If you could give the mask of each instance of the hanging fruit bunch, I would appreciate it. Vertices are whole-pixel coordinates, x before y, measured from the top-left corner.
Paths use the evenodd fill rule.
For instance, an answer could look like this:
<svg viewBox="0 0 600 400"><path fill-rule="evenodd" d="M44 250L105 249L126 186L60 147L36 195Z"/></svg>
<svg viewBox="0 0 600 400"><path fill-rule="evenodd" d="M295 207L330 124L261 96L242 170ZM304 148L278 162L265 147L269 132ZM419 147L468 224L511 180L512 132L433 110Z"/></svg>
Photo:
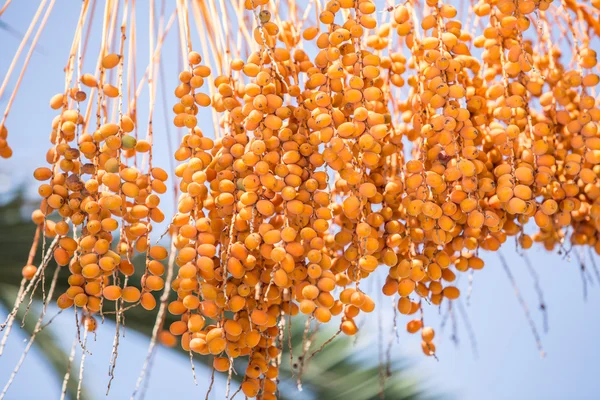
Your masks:
<svg viewBox="0 0 600 400"><path fill-rule="evenodd" d="M524 251L539 243L548 251L566 251L567 246L587 246L600 254L600 99L596 93L599 80L596 49L600 32L600 2L509 0L474 2L468 9L434 0L404 2L363 0L287 1L283 8L268 0L245 0L228 4L179 0L168 23L161 14L158 36L154 37L154 6L150 7L149 120L146 139L138 138L137 91L127 87L128 103L123 107L125 63L128 59L127 83L131 84L135 41L125 56L126 28L135 25L134 2L106 1L101 47L95 73L80 75L82 34L88 8L85 0L67 67L65 91L53 97L50 106L59 113L53 122L46 166L35 170L43 203L33 216L46 238L55 238L50 247L57 265L70 268L69 289L57 299L60 308L77 307L89 321L107 301L116 302L116 317L137 303L149 311L157 305L153 292L164 290L153 342L162 327L165 308L176 318L161 335L167 342L177 336L184 351L212 356L214 370L232 373L234 358L248 360L240 390L248 397L275 398L286 326L296 314L305 316L307 332L315 324L335 324L339 334L356 335L359 316L371 313L377 306L362 282L373 275L382 277L381 293L395 298L396 310L407 317L406 331L421 335L423 353L435 357L434 330L423 323L427 304L444 307L460 297L457 276L485 268L480 251L496 252L508 241ZM167 248L149 243L152 226L165 220L158 196L166 192L167 173L152 164L152 116L160 45L177 16L182 71L174 90L172 122L182 133L175 153L176 210L170 221L172 251L167 282L162 278ZM135 254L144 254L146 267L138 286L130 284ZM120 4L122 17L120 46L110 53ZM45 267L25 266L24 281L36 281Z"/></svg>
<svg viewBox="0 0 600 400"><path fill-rule="evenodd" d="M85 331L84 339L78 338L85 352L85 337L97 327L96 315L104 316L106 306L110 302L109 314L113 314L117 324L116 337L126 310L139 305L147 310L153 310L157 303L153 292L160 292L165 286L163 261L167 258L167 249L160 245L151 245L150 236L154 225L166 219L160 208L160 196L166 192L167 171L153 165L153 141L152 114L156 90L152 81L156 73L154 65L157 61L152 53L145 78L148 82L150 115L144 140L138 136L137 95L128 99L135 88L133 47L125 48L128 21L135 26L135 5L125 1L120 28L116 17L119 1L106 1L100 48L94 73L81 73L85 55L81 49L87 41L83 28L90 13L90 2L84 0L65 72L65 91L51 97L50 106L57 114L52 122L50 134L51 145L46 154L46 166L35 169L34 178L40 182L38 192L42 199L39 209L33 212L32 219L43 235L36 234L33 246L34 250L42 240L43 261L39 267L32 264L35 249L23 271L23 281L13 310L2 327L9 332L17 311L27 295L31 296L43 282L53 260L56 268L39 322L43 319L47 304L53 294L62 267L68 268L68 289L56 298L59 309L74 308L79 331L80 323ZM145 269L137 273L137 282L133 282L135 270L132 261L137 255L145 258ZM111 369L112 378L118 343L116 339ZM45 21L53 7L52 2L46 10ZM36 326L34 336L42 327ZM155 51L160 52L160 42Z"/></svg>

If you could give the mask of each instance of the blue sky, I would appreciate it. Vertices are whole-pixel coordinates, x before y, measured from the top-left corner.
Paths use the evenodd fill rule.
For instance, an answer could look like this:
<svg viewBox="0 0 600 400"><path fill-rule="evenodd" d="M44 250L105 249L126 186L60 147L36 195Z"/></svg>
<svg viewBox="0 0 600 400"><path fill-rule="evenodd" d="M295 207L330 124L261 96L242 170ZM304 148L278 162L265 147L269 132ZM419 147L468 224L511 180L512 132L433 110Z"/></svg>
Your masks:
<svg viewBox="0 0 600 400"><path fill-rule="evenodd" d="M405 319L400 318L400 344L394 346L394 356L411 358L424 383L435 391L452 394L461 399L585 399L597 398L600 386L597 376L597 361L600 357L600 344L596 339L600 326L600 281L588 286L588 301L583 300L582 280L574 253L569 260L535 246L528 254L540 278L548 309L549 332L541 337L547 356L541 360L523 312L496 254L482 253L487 267L475 273L470 305L465 306L477 340L478 356L474 357L462 317L457 319L459 347L450 340L450 322L443 333L439 329L441 317L436 307L426 307L425 320L437 330L436 343L439 361L421 356L420 339L403 332ZM0 193L6 193L25 181L34 195L37 187L30 178L34 169L45 164L50 122L54 115L47 105L50 97L64 88L63 70L79 10L79 2L59 1L39 42L39 50L34 55L8 120L9 142L14 151L12 159L0 161ZM160 348L149 387L148 400L167 396L203 396L209 379L208 371L199 369L199 387L194 387L187 357ZM7 398L14 399L55 397L59 392L59 384L35 349L28 357ZM147 339L129 330L121 348L116 378L109 399L121 399L131 394L147 348ZM91 355L86 367L85 381L98 399L103 396L108 379L107 372L114 327L108 323L99 329L97 341L91 345ZM502 249L540 332L542 321L531 276L510 241ZM165 45L165 75L169 111L173 101L172 89L177 82L178 66L171 60L179 60L175 26ZM0 19L23 33L38 6L36 1L15 1ZM7 353L0 358L0 385L4 385L20 355L26 337L15 328ZM160 102L156 105L154 163L168 170L169 158L164 131L165 120ZM14 37L2 32L0 36L0 77L4 74L19 43ZM53 328L67 351L73 337L73 317L69 315L55 321ZM376 348L367 337L377 337L376 319L374 315L359 338L359 351L370 351L377 356ZM391 330L391 299L383 298L376 303L383 311L385 330ZM147 33L146 12L138 1L138 32ZM139 60L148 60L147 44L142 41L138 47ZM2 111L19 72L17 68L4 99L0 99ZM169 215L174 207L168 194L163 201L165 214ZM222 398L224 378L220 382L212 398ZM468 285L467 276L462 276L459 281L464 294ZM93 55L100 44L92 39L89 54ZM207 118L202 127L208 132L211 122ZM101 26L96 18L96 30ZM366 286L377 287L376 282Z"/></svg>

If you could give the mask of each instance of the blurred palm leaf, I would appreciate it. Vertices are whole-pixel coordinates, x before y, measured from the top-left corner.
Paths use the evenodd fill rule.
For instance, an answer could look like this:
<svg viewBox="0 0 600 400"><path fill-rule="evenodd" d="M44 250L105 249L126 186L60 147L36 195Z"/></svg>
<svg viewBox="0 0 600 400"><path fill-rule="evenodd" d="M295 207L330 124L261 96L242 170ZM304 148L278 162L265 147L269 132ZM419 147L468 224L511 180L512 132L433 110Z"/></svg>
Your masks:
<svg viewBox="0 0 600 400"><path fill-rule="evenodd" d="M380 379L380 367L372 357L373 351L362 346L353 346L354 339L343 335L339 335L311 359L302 374L302 388L310 392L318 399L377 399L383 397L396 400L415 400L424 398L425 393L420 389L421 384L409 376L408 363L399 361L392 362L393 376L387 379L383 388ZM296 390L296 379L292 377L289 359L289 353L285 348L280 369L281 387L289 388L284 394L286 399L306 399L305 393ZM292 348L295 360L302 354L302 341L304 326L302 319L294 318L292 328ZM307 354L309 356L336 332L324 331L316 335L315 344Z"/></svg>
<svg viewBox="0 0 600 400"><path fill-rule="evenodd" d="M58 344L58 340L51 329L45 329L37 333L35 344L50 364L58 382L62 382L68 367L69 357ZM0 284L0 305L10 311L17 293L16 288L5 284ZM69 398L73 399L77 398L78 379L77 374L77 367L73 365L71 368L71 378L68 382L66 392ZM25 317L24 330L31 336L34 330L40 310L33 310ZM23 318L25 313L22 307L16 315L15 327ZM91 398L88 393L84 385L79 398L84 400Z"/></svg>
<svg viewBox="0 0 600 400"><path fill-rule="evenodd" d="M288 349L285 345L280 370L280 390L279 397L283 399L304 399L308 397L319 399L343 399L364 400L380 398L381 391L387 399L402 400L413 400L429 397L422 389L422 384L408 374L407 362L397 361L392 364L394 375L387 380L383 393L381 389L379 366L370 359L370 353L353 347L351 338L339 336L311 360L304 370L302 378L303 392L296 391L296 379L293 375ZM4 308L10 310L21 278L21 269L26 259L35 229L33 225L20 215L25 201L20 190L14 198L0 207L0 251L3 255L5 267L0 275L0 284L12 290L1 290L0 303ZM37 338L36 345L46 358L61 381L67 364L68 356L56 343L56 339L47 327ZM149 312L137 307L126 311L126 323L128 327L150 336L157 312ZM295 359L301 352L304 324L301 318L294 318L292 329L292 348ZM63 293L68 287L67 279L68 271L65 267L57 283L56 292ZM243 376L245 365L241 361L235 365L240 374L234 374L232 378L239 383ZM196 355L195 359L203 364L208 368L212 368L212 358ZM315 343L323 343L331 336L331 332L320 332L315 339ZM136 266L136 271L144 271L144 257L137 257L132 261ZM36 319L33 312L26 321L25 328L33 329L29 318ZM167 313L165 327L177 319ZM69 389L71 394L74 386L76 391L77 381L71 378ZM140 281L138 275L129 280L134 283ZM36 259L41 259L41 245ZM357 353L367 354L359 358Z"/></svg>

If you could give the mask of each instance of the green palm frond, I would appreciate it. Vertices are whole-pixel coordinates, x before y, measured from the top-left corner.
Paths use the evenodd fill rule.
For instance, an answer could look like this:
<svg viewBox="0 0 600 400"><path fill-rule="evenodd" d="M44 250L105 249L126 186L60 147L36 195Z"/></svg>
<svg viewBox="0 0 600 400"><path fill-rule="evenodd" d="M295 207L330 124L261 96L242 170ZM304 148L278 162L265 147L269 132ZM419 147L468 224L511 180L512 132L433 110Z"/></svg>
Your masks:
<svg viewBox="0 0 600 400"><path fill-rule="evenodd" d="M58 339L52 331L51 327L47 327L36 334L36 338L34 343L36 347L51 366L50 370L54 373L58 382L62 382L68 367L69 361L69 356L58 344ZM7 310L10 310L17 294L16 287L3 284L0 287L0 305ZM35 302L31 310L24 320L23 329L30 337L33 333L36 325L41 306L40 302ZM77 366L71 365L71 377L67 384L66 392L69 398L73 399L77 398L78 381L77 372ZM23 320L25 312L23 307L17 312L14 328L18 329L19 322ZM92 399L84 385L80 395L80 399Z"/></svg>
<svg viewBox="0 0 600 400"><path fill-rule="evenodd" d="M392 376L385 380L383 388L380 378L380 365L369 356L371 354L367 348L353 345L354 339L343 335L339 335L311 359L302 371L302 385L304 389L314 394L317 399L351 399L364 400L377 399L383 397L396 400L416 400L424 397L420 382L408 374L408 363L400 361L393 361L391 366ZM296 377L292 373L289 358L289 350L284 347L283 361L280 372L283 384L293 390L287 392L288 398L293 399L300 399L305 398L302 392L295 391ZM304 326L304 322L301 318L292 319L292 349L295 361L302 353L302 341ZM330 331L323 331L318 333L314 339L315 344L307 354L309 356L323 343L333 336L334 332ZM296 371L298 366L292 366Z"/></svg>

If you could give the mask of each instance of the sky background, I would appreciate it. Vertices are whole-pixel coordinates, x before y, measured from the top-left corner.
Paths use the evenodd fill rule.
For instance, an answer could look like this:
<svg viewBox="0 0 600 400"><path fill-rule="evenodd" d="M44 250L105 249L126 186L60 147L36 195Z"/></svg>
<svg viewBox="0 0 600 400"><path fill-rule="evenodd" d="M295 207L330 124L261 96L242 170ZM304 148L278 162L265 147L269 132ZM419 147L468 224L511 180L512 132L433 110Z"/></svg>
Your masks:
<svg viewBox="0 0 600 400"><path fill-rule="evenodd" d="M462 299L477 341L477 357L473 352L463 318L459 314L457 320L458 346L452 342L450 323L440 332L441 315L436 307L425 307L425 322L437 329L436 344L439 361L424 357L420 349L420 339L404 332L405 318L399 318L400 344L394 344L394 357L409 359L424 385L433 391L464 399L597 399L600 388L597 363L600 358L600 343L597 339L600 328L600 281L588 286L588 301L584 301L581 273L573 253L569 260L535 246L528 254L538 274L548 310L549 331L541 337L547 356L541 359L524 314L496 254L482 253L487 267L475 273L469 306ZM12 159L0 160L0 195L12 192L18 185L25 184L32 197L36 196L37 186L31 178L34 168L45 165L50 122L55 114L47 105L51 96L63 90L64 82L63 72L81 2L58 1L40 40L7 122L10 144L14 151ZM155 361L146 398L204 396L211 373L198 365L198 387L193 385L188 357L161 347ZM56 398L60 392L60 384L35 348L29 355L8 394L7 399ZM108 399L128 398L132 392L147 349L148 339L128 329L121 346L115 380ZM98 329L97 341L91 343L84 381L96 398L103 398L108 380L107 371L115 326L108 322ZM542 331L542 315L537 308L538 302L531 275L510 240L502 249L517 283L530 309L538 330ZM177 84L178 66L178 46L175 25L165 43L164 64L169 110L175 100L171 89ZM0 20L24 34L39 2L22 0L13 2ZM0 386L4 385L21 354L26 336L15 327L6 352L0 359ZM170 156L164 128L165 118L160 100L156 107L154 164L168 169ZM21 40L7 31L0 31L0 77L3 77ZM377 321L374 315L364 327L357 344L357 352L370 351L376 356ZM67 352L74 336L72 313L56 319L52 327ZM147 10L143 10L144 1L138 1L138 60L148 59L147 43L141 39L147 31ZM378 307L382 309L386 337L392 325L391 299L374 294ZM0 104L0 110L4 109L21 67L21 61ZM223 398L225 378L218 376L212 399ZM162 202L166 216L174 211L171 196L165 195ZM92 39L89 54L94 55L99 43ZM464 294L468 284L466 275L459 279ZM205 119L200 125L208 132L212 121ZM368 286L376 288L376 276ZM148 101L145 90L141 102ZM6 310L0 310L0 316L3 320ZM94 29L99 29L98 18ZM159 88L158 99L163 95ZM147 64L143 61L140 70Z"/></svg>

